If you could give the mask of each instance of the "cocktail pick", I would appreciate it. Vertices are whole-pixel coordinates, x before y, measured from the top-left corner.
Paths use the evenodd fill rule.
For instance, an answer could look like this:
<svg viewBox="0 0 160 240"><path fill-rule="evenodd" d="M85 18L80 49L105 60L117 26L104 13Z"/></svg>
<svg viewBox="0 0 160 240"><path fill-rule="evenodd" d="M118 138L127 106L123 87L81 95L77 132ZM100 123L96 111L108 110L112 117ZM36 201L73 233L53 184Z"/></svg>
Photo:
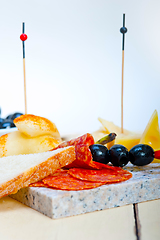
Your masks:
<svg viewBox="0 0 160 240"><path fill-rule="evenodd" d="M122 41L122 77L121 92L121 133L123 133L123 93L124 77L124 49L125 35L126 31L127 33L127 28L125 26L125 14L123 14L123 27L120 28L120 32L123 34Z"/></svg>
<svg viewBox="0 0 160 240"><path fill-rule="evenodd" d="M25 63L25 42L27 39L28 38L26 34L25 33L25 24L23 21L22 26L22 34L20 36L21 41L22 39L23 53L23 65L24 79L24 94L25 108L25 114L27 114L27 104L26 89L26 78Z"/></svg>
<svg viewBox="0 0 160 240"><path fill-rule="evenodd" d="M117 135L115 133L111 133L98 140L95 144L99 144L104 145L114 140L115 140L115 139Z"/></svg>

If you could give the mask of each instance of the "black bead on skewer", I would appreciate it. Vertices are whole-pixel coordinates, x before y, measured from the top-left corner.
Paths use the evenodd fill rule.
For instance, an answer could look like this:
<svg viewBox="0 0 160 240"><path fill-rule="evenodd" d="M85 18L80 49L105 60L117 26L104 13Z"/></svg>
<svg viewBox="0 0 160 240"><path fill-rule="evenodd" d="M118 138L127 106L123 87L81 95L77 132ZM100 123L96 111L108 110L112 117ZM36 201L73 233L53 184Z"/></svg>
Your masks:
<svg viewBox="0 0 160 240"><path fill-rule="evenodd" d="M26 42L22 41L23 47L23 58L25 58L25 43ZM22 32L24 35L25 31L25 23L23 21L22 26Z"/></svg>
<svg viewBox="0 0 160 240"><path fill-rule="evenodd" d="M122 82L121 86L122 84L121 91L121 133L123 133L123 85L124 79L123 81L124 75L124 49L125 35L126 31L127 33L127 28L125 26L125 14L123 14L123 26L124 27L120 28L120 32L123 34L122 43Z"/></svg>
<svg viewBox="0 0 160 240"><path fill-rule="evenodd" d="M23 59L25 59L25 41L26 41L28 37L25 33L25 24L23 21L22 26L22 34L20 36L21 41L22 39L23 53Z"/></svg>
<svg viewBox="0 0 160 240"><path fill-rule="evenodd" d="M123 27L120 28L120 32L123 34L122 45L122 50L124 50L125 34L127 32L127 28L125 26L125 14L123 14Z"/></svg>

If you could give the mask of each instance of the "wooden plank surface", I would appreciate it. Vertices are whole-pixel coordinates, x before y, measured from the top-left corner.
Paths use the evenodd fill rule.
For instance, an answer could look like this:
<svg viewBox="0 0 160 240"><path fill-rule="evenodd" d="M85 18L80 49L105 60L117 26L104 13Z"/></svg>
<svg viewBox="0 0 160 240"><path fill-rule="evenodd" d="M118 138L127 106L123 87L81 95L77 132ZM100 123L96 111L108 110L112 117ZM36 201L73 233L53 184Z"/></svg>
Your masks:
<svg viewBox="0 0 160 240"><path fill-rule="evenodd" d="M98 240L96 239L107 240L105 239L114 240L116 239L121 240L135 240L133 209L132 205L128 205L128 206L101 211L97 211L93 213L86 214L54 220L45 216L37 211L34 210L22 204L15 200L8 197L0 199L0 239L7 240L45 240L43 239L52 240L76 240Z"/></svg>

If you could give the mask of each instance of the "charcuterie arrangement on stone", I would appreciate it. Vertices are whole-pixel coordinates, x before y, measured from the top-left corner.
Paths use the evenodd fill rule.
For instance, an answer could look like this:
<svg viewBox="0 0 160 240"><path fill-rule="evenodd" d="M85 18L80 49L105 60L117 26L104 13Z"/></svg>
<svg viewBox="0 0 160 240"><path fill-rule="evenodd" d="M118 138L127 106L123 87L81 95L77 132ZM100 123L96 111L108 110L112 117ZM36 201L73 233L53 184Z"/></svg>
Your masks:
<svg viewBox="0 0 160 240"><path fill-rule="evenodd" d="M15 193L21 188L30 186L31 187L42 187L73 191L89 189L95 188L107 184L119 183L128 180L132 177L132 173L122 168L130 162L134 165L143 166L152 163L155 158L159 161L160 155L160 150L154 150L152 146L154 142L150 142L150 144L142 143L138 143L130 149L123 145L115 143L116 141L117 133L110 133L95 141L94 135L87 133L74 139L63 141L55 124L48 119L30 114L23 114L13 120L14 123L17 128L17 131L11 132L0 137L0 155L1 157L0 166L2 170L6 164L8 166L6 170L1 172L0 181L0 196L4 196L8 194ZM156 110L151 118L147 127L148 131L145 130L145 137L142 133L143 138L147 139L147 135L153 123L155 128L155 122L158 117ZM50 158L43 159L42 163L36 160L38 156L41 160L41 154L47 153L53 153L53 161L49 162ZM14 173L11 159L17 165ZM65 163L61 164L58 160L62 158L65 158ZM68 163L67 163L64 151L68 154ZM30 162L23 156L27 156L33 161ZM150 139L155 139L156 135ZM67 148L71 148L69 153ZM58 157L54 156L58 152ZM20 164L22 168L18 168ZM4 187L6 188L4 192Z"/></svg>

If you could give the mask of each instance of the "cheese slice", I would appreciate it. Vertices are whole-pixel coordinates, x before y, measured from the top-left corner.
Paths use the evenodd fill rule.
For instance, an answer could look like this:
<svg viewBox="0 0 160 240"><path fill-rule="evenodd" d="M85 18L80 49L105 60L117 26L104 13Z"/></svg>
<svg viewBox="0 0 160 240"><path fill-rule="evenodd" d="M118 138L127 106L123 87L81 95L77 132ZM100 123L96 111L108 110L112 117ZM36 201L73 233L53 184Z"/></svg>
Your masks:
<svg viewBox="0 0 160 240"><path fill-rule="evenodd" d="M115 144L119 144L123 145L129 150L134 146L138 144L140 140L141 136L141 134L132 132L128 130L124 129L123 128L123 133L121 133L121 129L120 127L115 125L114 123L101 118L98 118L98 120L99 120L106 131L106 134L113 132L117 134L117 136L115 140L107 144L108 149L109 149Z"/></svg>
<svg viewBox="0 0 160 240"><path fill-rule="evenodd" d="M127 135L122 134L118 135L118 136L115 140L115 144L119 144L123 145L129 150L134 146L138 144L139 144L141 136L140 132L139 134L137 133L133 134L135 133L131 133Z"/></svg>
<svg viewBox="0 0 160 240"><path fill-rule="evenodd" d="M140 140L140 143L145 144L147 144L151 146L154 150L160 150L160 132L158 119L158 115L157 110L155 110L152 115L144 131ZM154 162L160 162L159 160L154 159L153 163Z"/></svg>
<svg viewBox="0 0 160 240"><path fill-rule="evenodd" d="M112 132L114 132L118 135L119 134L121 134L121 128L113 123L114 122L111 122L101 118L98 118L98 119L101 123L105 129L108 134ZM131 134L131 132L125 129L123 129L123 133L124 135L128 135L130 132Z"/></svg>
<svg viewBox="0 0 160 240"><path fill-rule="evenodd" d="M149 145L155 150L159 150L160 148L160 132L158 120L158 115L157 110L155 110L152 115L144 131L140 140L140 143L144 144L148 144Z"/></svg>

